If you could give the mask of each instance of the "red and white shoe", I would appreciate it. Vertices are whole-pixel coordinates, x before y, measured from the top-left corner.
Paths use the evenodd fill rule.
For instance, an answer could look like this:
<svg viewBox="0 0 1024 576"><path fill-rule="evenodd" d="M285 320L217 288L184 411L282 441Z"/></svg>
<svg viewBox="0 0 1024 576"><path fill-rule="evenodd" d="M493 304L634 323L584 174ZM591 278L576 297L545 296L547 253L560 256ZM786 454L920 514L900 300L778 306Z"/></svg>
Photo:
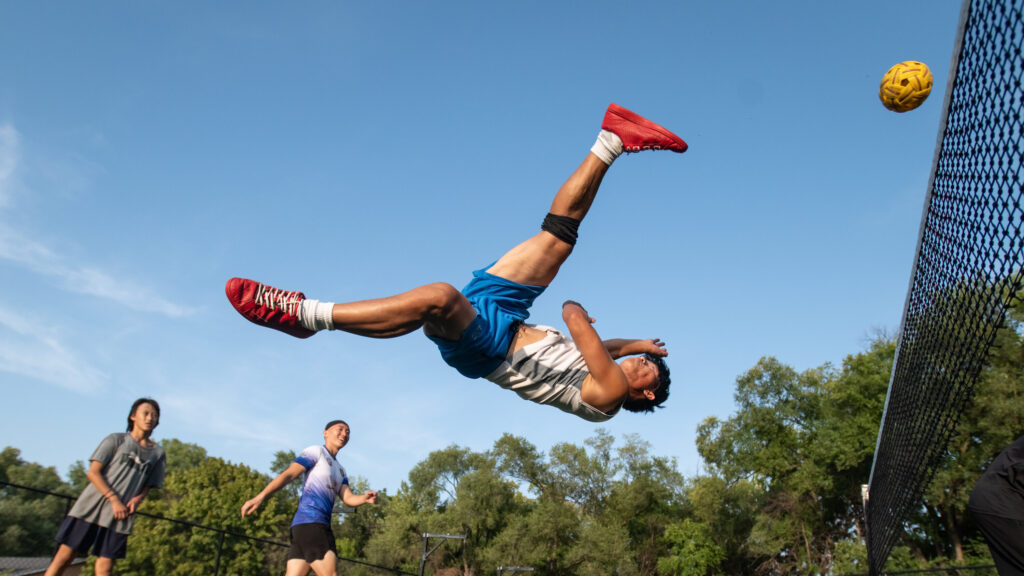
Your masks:
<svg viewBox="0 0 1024 576"><path fill-rule="evenodd" d="M641 116L613 103L607 109L602 125L602 129L612 132L619 136L622 141L625 152L637 152L643 150L669 150L679 153L685 152L688 146L684 140L669 130Z"/></svg>
<svg viewBox="0 0 1024 576"><path fill-rule="evenodd" d="M225 292L233 307L245 318L256 324L275 329L298 338L308 338L316 332L303 327L299 321L299 310L305 297L302 292L281 290L249 279L232 278L226 282Z"/></svg>

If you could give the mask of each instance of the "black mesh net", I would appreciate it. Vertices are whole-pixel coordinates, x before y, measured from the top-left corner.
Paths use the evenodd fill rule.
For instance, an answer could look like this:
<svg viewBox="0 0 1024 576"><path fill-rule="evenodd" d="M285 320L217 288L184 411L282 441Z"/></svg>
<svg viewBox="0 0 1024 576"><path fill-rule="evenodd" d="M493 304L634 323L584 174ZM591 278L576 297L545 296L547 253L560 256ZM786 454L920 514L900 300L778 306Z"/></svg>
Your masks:
<svg viewBox="0 0 1024 576"><path fill-rule="evenodd" d="M869 565L872 574L880 574L891 550L904 533L905 519L921 504L920 498L942 457L963 410L970 398L998 328L1024 281L1024 207L1024 127L1024 0L973 0L963 4L959 42L945 104L945 114L923 218L919 245L900 335L900 339L871 475L867 512Z"/></svg>

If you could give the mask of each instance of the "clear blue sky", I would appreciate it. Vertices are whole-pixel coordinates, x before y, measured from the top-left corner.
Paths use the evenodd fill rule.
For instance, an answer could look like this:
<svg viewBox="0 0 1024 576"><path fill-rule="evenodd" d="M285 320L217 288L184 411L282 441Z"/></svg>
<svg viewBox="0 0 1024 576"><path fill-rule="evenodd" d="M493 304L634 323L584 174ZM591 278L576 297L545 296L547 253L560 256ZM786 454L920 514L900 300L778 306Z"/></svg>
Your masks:
<svg viewBox="0 0 1024 576"><path fill-rule="evenodd" d="M383 342L333 332L302 341L248 324L226 302L222 285L231 276L247 276L330 301L384 296L437 280L463 286L470 274L537 230L555 190L590 150L608 102L618 102L674 130L691 144L687 154L649 153L621 157L608 175L573 256L534 310L532 320L561 327L560 303L570 297L587 305L603 337L659 337L668 344L674 387L665 408L654 415L623 414L604 426L613 436L643 435L657 455L675 457L686 476L702 470L693 442L701 419L732 414L735 379L768 354L802 371L859 352L877 330L897 331L909 279L958 19L960 0L805 2L128 2L0 2L0 442L64 474L75 460L85 460L106 433L123 430L128 405L138 396L154 396L164 407L156 438L173 437L205 447L210 454L267 471L274 452L319 443L324 422L343 417L353 426L352 440L341 457L349 472L393 493L415 463L451 443L486 451L504 431L523 436L545 451L558 442L583 443L596 426L453 371L421 333ZM930 64L937 87L921 108L906 114L889 113L877 100L878 80L891 65L910 58ZM656 274L634 275L637 265L656 266Z"/></svg>

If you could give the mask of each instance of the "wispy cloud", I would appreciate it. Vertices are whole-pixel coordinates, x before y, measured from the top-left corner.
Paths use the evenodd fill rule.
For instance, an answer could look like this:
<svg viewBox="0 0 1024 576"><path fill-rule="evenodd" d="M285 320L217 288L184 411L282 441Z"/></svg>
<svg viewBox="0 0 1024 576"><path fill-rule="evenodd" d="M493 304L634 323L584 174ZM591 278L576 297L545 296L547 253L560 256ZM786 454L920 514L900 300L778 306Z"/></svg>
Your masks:
<svg viewBox="0 0 1024 576"><path fill-rule="evenodd" d="M94 267L69 265L57 254L47 246L29 239L0 222L0 259L16 263L37 274L55 279L61 288L69 292L84 294L111 300L133 310L160 314L170 317L181 317L195 313L195 309L172 302L129 280L116 278Z"/></svg>
<svg viewBox="0 0 1024 576"><path fill-rule="evenodd" d="M58 335L54 330L41 327L43 323L20 315L0 306L0 351L0 370L47 382L72 391L87 393L94 393L104 390L108 376L63 345Z"/></svg>
<svg viewBox="0 0 1024 576"><path fill-rule="evenodd" d="M84 294L114 301L132 310L161 314L170 317L182 317L194 313L195 309L175 303L128 279L117 278L93 266L69 263L50 247L32 239L4 221L0 221L0 259L15 263L36 274L54 279L61 288L69 292ZM0 129L0 207L7 205L10 200L17 171L21 161L20 136L11 124L1 124Z"/></svg>

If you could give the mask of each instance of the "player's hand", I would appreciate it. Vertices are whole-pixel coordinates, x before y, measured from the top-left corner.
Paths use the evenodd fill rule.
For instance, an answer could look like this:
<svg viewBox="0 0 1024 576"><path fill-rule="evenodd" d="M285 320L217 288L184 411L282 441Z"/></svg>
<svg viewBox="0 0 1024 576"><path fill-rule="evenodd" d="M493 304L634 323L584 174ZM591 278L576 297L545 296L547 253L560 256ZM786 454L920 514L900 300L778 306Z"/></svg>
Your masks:
<svg viewBox="0 0 1024 576"><path fill-rule="evenodd" d="M119 499L115 498L111 503L112 510L113 516L116 520L122 520L126 519L129 515L129 510Z"/></svg>
<svg viewBox="0 0 1024 576"><path fill-rule="evenodd" d="M366 502L372 504L376 504L378 498L377 491L370 490L364 493L365 499Z"/></svg>
<svg viewBox="0 0 1024 576"><path fill-rule="evenodd" d="M654 338L656 339L648 339L640 342L642 349L641 353L647 353L655 356L659 356L663 357L668 355L668 353L664 343L660 339Z"/></svg>
<svg viewBox="0 0 1024 576"><path fill-rule="evenodd" d="M140 495L137 495L129 500L127 504L128 514L134 514L144 498Z"/></svg>
<svg viewBox="0 0 1024 576"><path fill-rule="evenodd" d="M563 318L565 313L565 308L568 306L575 306L579 308L583 313L587 319L590 324L597 322L595 318L591 317L581 303L571 300L566 300L563 304Z"/></svg>
<svg viewBox="0 0 1024 576"><path fill-rule="evenodd" d="M263 500L263 496L257 496L249 500L244 503L241 509L241 516L244 517L250 514L256 510L261 504Z"/></svg>

